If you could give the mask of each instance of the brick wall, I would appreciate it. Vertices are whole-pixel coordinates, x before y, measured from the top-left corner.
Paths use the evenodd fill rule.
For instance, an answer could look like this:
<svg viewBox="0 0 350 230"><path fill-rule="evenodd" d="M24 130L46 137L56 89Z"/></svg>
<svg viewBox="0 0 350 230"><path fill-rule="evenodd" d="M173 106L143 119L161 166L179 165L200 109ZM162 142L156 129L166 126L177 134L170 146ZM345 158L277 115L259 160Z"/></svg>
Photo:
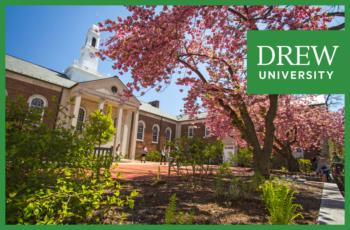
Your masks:
<svg viewBox="0 0 350 230"><path fill-rule="evenodd" d="M36 84L32 84L22 81L11 78L8 76L12 75L21 76L19 77L27 78L27 77L19 74L8 71L6 71L6 82L7 98L11 100L15 100L17 96L23 96L26 101L28 100L31 95L38 94L44 96L48 102L48 109L45 113L44 118L44 122L50 127L54 127L58 111L58 105L61 93L61 92L40 86Z"/></svg>
<svg viewBox="0 0 350 230"><path fill-rule="evenodd" d="M170 127L172 131L171 136L171 140L175 140L176 125L173 123L168 122L160 117L156 118L148 116L144 114L140 114L139 117L139 121L144 121L145 123L144 140L142 141L137 141L136 146L136 158L137 158L141 155L144 145L148 148L148 151L154 150L161 151L163 148L165 144L165 131L167 127ZM152 128L154 124L158 124L160 128L159 136L159 140L158 143L152 143Z"/></svg>
<svg viewBox="0 0 350 230"><path fill-rule="evenodd" d="M217 138L213 136L205 137L205 125L204 123L199 121L193 124L182 124L181 127L181 137L188 137L188 127L193 126L194 126L194 137L203 138L210 142L214 142Z"/></svg>

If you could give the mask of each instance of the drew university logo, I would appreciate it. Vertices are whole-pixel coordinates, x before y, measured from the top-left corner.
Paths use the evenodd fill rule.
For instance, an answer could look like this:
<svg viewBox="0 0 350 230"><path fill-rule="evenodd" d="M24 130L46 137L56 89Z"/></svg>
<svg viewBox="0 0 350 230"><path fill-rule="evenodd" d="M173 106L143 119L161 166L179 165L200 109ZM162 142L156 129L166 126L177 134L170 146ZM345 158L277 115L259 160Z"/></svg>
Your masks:
<svg viewBox="0 0 350 230"><path fill-rule="evenodd" d="M335 71L330 68L337 54L339 45L331 45L329 46L325 45L321 46L315 45L293 45L295 46L281 45L274 46L266 45L258 45L258 61L257 66L262 67L271 67L271 70L266 68L262 68L258 72L259 79L264 80L288 80L286 79L295 80L331 80ZM287 67L293 67L292 69L278 70L280 68ZM309 69L304 67L313 67Z"/></svg>

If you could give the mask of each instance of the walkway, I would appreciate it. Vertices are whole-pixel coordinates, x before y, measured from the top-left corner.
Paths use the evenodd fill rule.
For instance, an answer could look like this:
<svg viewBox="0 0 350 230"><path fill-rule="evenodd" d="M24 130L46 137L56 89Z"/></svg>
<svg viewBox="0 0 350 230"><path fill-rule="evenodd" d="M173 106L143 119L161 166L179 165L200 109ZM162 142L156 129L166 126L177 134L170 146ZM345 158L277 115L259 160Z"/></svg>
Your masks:
<svg viewBox="0 0 350 230"><path fill-rule="evenodd" d="M119 162L111 167L110 171L113 177L116 177L117 173L121 173L122 179L131 180L147 180L155 178L160 169L160 176L168 176L168 165L160 165L159 162L152 162L140 163L140 161L124 160ZM249 168L232 167L232 169L235 174L246 175L251 174L251 169ZM170 174L176 176L176 171L172 170ZM182 170L185 174L186 167L182 167ZM192 173L190 166L186 168Z"/></svg>
<svg viewBox="0 0 350 230"><path fill-rule="evenodd" d="M321 204L318 220L319 225L320 224L324 224L335 225L345 224L345 222L344 199L339 190L337 184L333 183L324 183L324 188L323 188Z"/></svg>

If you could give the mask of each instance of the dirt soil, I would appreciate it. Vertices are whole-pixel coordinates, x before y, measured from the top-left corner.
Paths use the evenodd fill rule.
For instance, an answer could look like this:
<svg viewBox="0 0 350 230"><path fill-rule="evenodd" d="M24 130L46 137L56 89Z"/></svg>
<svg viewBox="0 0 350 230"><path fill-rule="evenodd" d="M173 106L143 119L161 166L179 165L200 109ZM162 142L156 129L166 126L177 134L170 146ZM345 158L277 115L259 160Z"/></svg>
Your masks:
<svg viewBox="0 0 350 230"><path fill-rule="evenodd" d="M167 177L163 177L161 182L155 183L155 179L127 180L122 182L123 187L130 191L133 189L139 190L140 194L136 201L135 209L127 217L126 223L143 224L164 224L165 211L169 201L170 196L175 192L177 197L177 210L184 212L192 212L194 217L193 224L264 224L268 222L267 211L262 201L259 193L254 194L250 199L240 199L229 203L222 201L215 197L214 189L215 183L213 176L207 176L203 179L195 178L195 184L192 179L187 179L184 177L175 176ZM309 181L304 183L293 182L293 186L297 191L295 202L302 204L303 208L302 213L305 219L297 218L296 224L315 224L319 210L323 184L319 182Z"/></svg>

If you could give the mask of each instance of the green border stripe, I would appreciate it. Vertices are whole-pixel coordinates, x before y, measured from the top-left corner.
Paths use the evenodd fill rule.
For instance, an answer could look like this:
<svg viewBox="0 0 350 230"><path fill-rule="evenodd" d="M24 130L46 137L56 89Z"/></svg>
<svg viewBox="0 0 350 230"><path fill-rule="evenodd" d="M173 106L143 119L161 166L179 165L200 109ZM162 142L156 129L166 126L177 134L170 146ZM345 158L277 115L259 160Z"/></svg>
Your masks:
<svg viewBox="0 0 350 230"><path fill-rule="evenodd" d="M5 13L6 6L25 5L244 5L284 5L288 4L295 5L345 5L348 10L350 5L350 0L336 0L332 1L326 0L240 0L233 1L229 0L156 0L152 1L148 0L56 0L4 0L0 2L0 25L1 29L0 34L0 64L1 68L0 89L0 154L1 152L0 165L2 171L0 178L0 229L11 229L15 230L20 229L26 230L31 229L35 230L40 229L68 229L72 230L77 229L99 229L103 230L112 229L126 229L131 230L150 229L195 229L210 230L217 229L221 230L230 229L253 229L257 228L262 229L329 229L347 229L350 222L350 215L346 215L346 226L309 225L311 226L297 225L282 226L260 225L193 225L189 226L149 225L78 225L46 226L33 226L11 225L5 225L5 190L5 111L5 69L4 65L5 49ZM349 132L350 128L350 85L348 94L346 94L345 105L346 110L345 115L346 119L345 126L345 137L346 159L349 159L350 136ZM349 180L350 165L345 164L345 181L347 182L345 186L347 196L349 196L350 187ZM346 199L346 214L349 209L349 199ZM346 18L346 24L349 25L350 18ZM348 31L346 29L346 36L350 39Z"/></svg>

